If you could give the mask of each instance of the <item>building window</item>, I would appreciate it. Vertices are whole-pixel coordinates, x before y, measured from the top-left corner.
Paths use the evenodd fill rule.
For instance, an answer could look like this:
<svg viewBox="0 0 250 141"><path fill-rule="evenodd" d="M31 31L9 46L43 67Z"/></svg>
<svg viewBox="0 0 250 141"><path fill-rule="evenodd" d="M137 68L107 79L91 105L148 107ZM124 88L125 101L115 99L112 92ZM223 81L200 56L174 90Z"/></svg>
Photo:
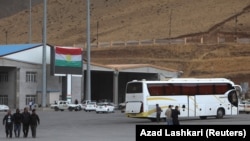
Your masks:
<svg viewBox="0 0 250 141"><path fill-rule="evenodd" d="M0 72L0 83L7 82L8 82L8 72Z"/></svg>
<svg viewBox="0 0 250 141"><path fill-rule="evenodd" d="M37 82L37 73L35 72L26 72L26 82Z"/></svg>
<svg viewBox="0 0 250 141"><path fill-rule="evenodd" d="M8 96L6 95L0 95L0 104L8 105Z"/></svg>

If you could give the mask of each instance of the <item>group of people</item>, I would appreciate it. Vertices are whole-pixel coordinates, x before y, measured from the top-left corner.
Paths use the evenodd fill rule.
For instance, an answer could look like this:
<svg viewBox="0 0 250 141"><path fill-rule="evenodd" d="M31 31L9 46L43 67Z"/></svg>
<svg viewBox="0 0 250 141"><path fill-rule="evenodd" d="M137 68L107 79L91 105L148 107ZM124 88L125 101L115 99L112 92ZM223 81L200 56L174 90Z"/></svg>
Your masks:
<svg viewBox="0 0 250 141"><path fill-rule="evenodd" d="M6 138L12 138L13 128L14 126L14 129L15 137L19 138L20 136L21 126L23 130L23 137L26 138L28 137L29 128L31 129L31 133L33 138L36 138L36 129L40 122L39 116L36 114L36 110L34 109L33 108L31 114L26 106L23 112L21 113L19 108L17 108L15 113L13 114L12 115L11 110L8 110L6 115L4 116L3 121L3 125L5 125Z"/></svg>
<svg viewBox="0 0 250 141"><path fill-rule="evenodd" d="M168 125L180 125L179 120L178 118L180 114L179 107L177 106L175 106L174 110L172 107L174 106L170 105L169 105L167 110L165 112L166 120ZM160 104L156 104L156 121L158 122L160 121L160 117L162 112L162 110L159 105Z"/></svg>
<svg viewBox="0 0 250 141"><path fill-rule="evenodd" d="M180 125L178 117L180 114L179 107L177 106L176 105L174 109L172 109L172 105L169 105L167 110L165 111L166 119L168 125Z"/></svg>

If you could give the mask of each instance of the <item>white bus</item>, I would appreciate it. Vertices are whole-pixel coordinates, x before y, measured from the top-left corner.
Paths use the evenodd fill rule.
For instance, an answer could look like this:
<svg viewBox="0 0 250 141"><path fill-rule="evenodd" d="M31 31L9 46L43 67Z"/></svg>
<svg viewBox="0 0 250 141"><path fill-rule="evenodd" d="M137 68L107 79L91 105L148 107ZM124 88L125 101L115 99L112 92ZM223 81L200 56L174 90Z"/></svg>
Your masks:
<svg viewBox="0 0 250 141"><path fill-rule="evenodd" d="M161 115L161 119L165 119L165 111L169 105L175 106L179 106L180 113L179 117L198 117L201 119L205 119L208 117L213 116L217 118L223 118L224 115L238 115L238 94L242 92L241 86L233 84L235 83L225 78L172 78L165 81L148 81L144 80L138 81L136 80L128 82L126 88L126 106L125 113L127 117L136 118L146 118L155 121L156 117L156 104L160 104L159 105L163 111Z"/></svg>

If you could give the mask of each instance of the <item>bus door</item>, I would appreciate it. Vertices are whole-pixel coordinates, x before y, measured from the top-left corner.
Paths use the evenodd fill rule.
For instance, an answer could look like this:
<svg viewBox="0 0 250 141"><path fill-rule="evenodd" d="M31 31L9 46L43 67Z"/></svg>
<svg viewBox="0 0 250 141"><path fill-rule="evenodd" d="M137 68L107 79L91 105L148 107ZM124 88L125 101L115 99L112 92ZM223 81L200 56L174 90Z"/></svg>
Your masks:
<svg viewBox="0 0 250 141"><path fill-rule="evenodd" d="M177 96L174 98L179 100L178 101L171 104L172 105L174 106L172 107L174 110L175 106L179 106L180 113L179 117L188 117L189 115L189 105L188 96Z"/></svg>
<svg viewBox="0 0 250 141"><path fill-rule="evenodd" d="M188 105L186 109L187 113L187 117L194 117L196 112L196 101L195 96L188 96L188 99L187 102L188 100L187 105Z"/></svg>
<svg viewBox="0 0 250 141"><path fill-rule="evenodd" d="M196 100L195 105L196 105L195 107L196 109L195 116L206 116L212 113L210 111L209 113L209 108L211 111L211 107L207 105L212 105L209 103L213 103L213 100L211 100L211 96L206 96L196 95L195 98L195 102Z"/></svg>

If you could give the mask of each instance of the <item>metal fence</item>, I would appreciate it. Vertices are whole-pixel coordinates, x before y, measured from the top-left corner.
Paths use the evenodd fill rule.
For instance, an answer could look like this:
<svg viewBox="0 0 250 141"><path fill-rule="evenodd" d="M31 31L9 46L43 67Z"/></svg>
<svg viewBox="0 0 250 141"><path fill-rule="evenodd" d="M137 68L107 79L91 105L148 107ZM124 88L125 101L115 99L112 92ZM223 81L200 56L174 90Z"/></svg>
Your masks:
<svg viewBox="0 0 250 141"><path fill-rule="evenodd" d="M157 39L139 40L121 41L115 41L105 42L91 43L91 47L105 48L106 47L120 47L137 46L149 46L160 45L177 44L184 44L182 45L189 44L194 44L192 43L199 44L205 44L204 41L203 37L199 38L198 42L194 42L187 40L190 38L186 38L168 39ZM235 42L241 44L250 44L250 38L237 38ZM224 38L217 37L217 39L216 43L220 44L225 43L227 43L226 39ZM73 46L82 47L86 47L86 44L76 44Z"/></svg>

